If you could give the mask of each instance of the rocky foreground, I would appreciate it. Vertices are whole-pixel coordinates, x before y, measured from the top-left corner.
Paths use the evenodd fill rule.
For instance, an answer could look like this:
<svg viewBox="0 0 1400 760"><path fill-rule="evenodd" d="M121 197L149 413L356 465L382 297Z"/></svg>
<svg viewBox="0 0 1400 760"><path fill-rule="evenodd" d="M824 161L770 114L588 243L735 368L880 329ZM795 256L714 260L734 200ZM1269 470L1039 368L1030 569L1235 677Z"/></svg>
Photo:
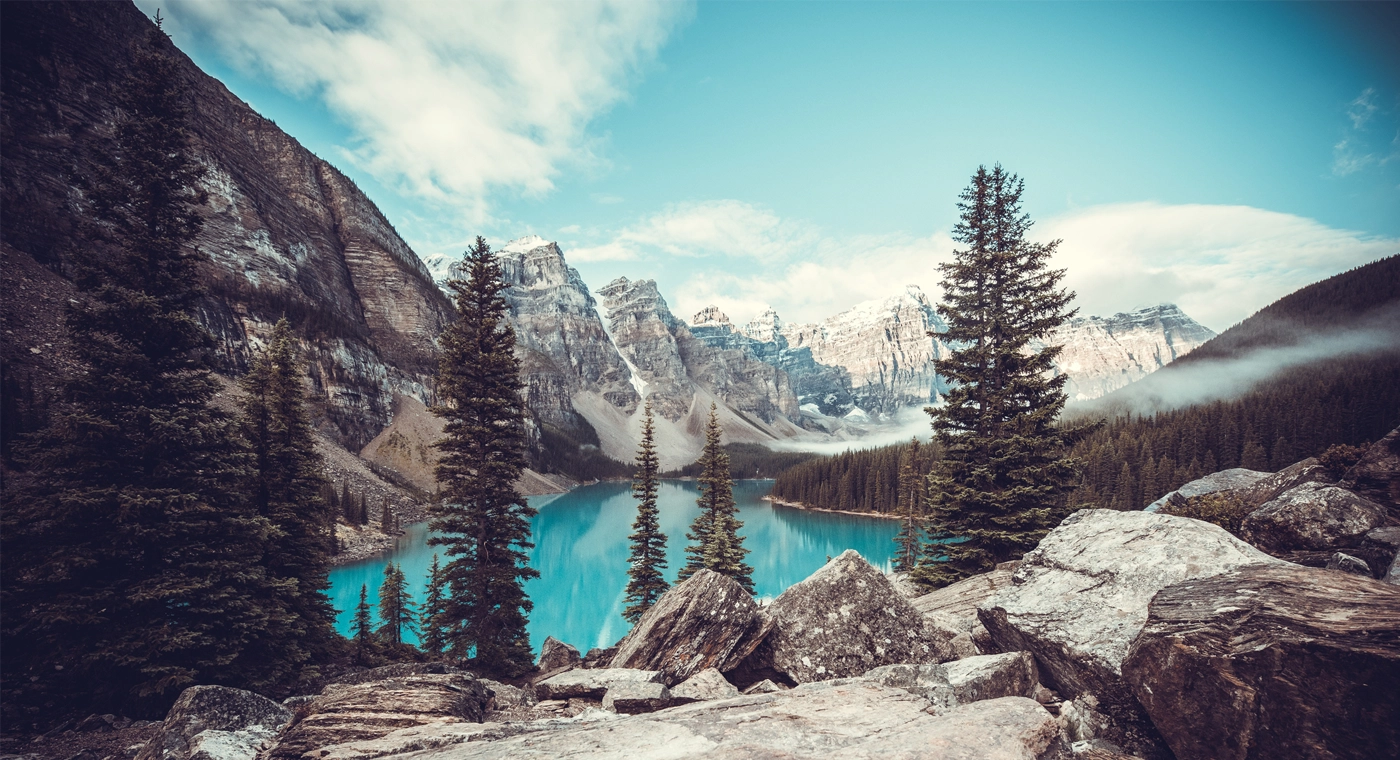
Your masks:
<svg viewBox="0 0 1400 760"><path fill-rule="evenodd" d="M1379 443L1338 483L1308 461L1276 474L1219 473L1164 498L1156 513L1083 510L1070 516L1019 562L920 597L849 550L767 605L758 604L727 577L703 571L670 590L615 647L581 653L551 637L542 648L537 675L522 687L493 682L441 664L387 666L346 676L316 694L276 702L252 693L211 685L190 688L145 740L111 756L150 760L368 760L372 758L815 758L819 757L1056 758L1375 758L1400 756L1400 540L1400 430ZM1246 510L1240 532L1256 546L1208 522L1164 513L1209 493L1227 494ZM110 730L120 719L96 715L82 723L89 730Z"/></svg>

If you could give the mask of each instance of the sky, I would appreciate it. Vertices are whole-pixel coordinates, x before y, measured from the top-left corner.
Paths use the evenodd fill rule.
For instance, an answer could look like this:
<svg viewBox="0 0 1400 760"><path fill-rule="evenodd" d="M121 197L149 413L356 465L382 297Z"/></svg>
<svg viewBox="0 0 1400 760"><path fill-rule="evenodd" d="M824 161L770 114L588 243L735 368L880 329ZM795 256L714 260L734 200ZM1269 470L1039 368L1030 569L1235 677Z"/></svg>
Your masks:
<svg viewBox="0 0 1400 760"><path fill-rule="evenodd" d="M599 0L561 2L137 1L150 16L160 7L176 44L238 96L355 180L426 262L450 261L480 234L496 245L531 233L560 243L567 259L595 290L618 276L654 280L682 319L713 303L740 323L771 307L787 322L819 321L862 301L897 295L910 283L939 298L937 263L951 259L957 196L979 165L999 163L1025 180L1024 209L1035 221L1031 238L1062 241L1056 258L1083 314L1105 315L1170 301L1218 332L1302 285L1400 251L1400 10L1392 3L655 2Z"/></svg>

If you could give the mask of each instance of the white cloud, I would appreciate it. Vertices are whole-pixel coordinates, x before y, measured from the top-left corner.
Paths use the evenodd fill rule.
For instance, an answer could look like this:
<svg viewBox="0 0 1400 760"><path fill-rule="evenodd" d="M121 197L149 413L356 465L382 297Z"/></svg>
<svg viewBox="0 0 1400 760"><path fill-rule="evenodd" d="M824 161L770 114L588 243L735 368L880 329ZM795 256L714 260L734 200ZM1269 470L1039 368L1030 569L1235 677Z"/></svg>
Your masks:
<svg viewBox="0 0 1400 760"><path fill-rule="evenodd" d="M1194 318L1218 332L1293 290L1369 261L1400 252L1400 241L1333 229L1310 219L1248 207L1140 203L1091 207L1043 221L1031 230L1035 240L1064 238L1053 266L1068 269L1065 285L1077 292L1082 315L1105 315L1163 302L1175 303ZM770 211L737 201L727 200L673 207L621 230L603 244L566 251L571 261L670 260L673 273L681 277L676 257L702 257L685 280L659 283L671 293L674 312L685 319L712 303L740 323L772 306L787 322L817 322L863 301L893 296L909 283L921 287L936 302L940 296L938 263L949 260L957 245L944 230L923 237L907 234L841 237L826 236L815 224L779 218Z"/></svg>
<svg viewBox="0 0 1400 760"><path fill-rule="evenodd" d="M1382 109L1378 104L1379 96L1375 88L1369 87L1347 105L1346 114L1351 126L1343 128L1344 137L1333 146L1332 174L1337 177L1344 177L1361 171L1373 166L1383 166L1400 158L1400 132L1386 145L1382 143L1395 127L1396 110L1392 109Z"/></svg>
<svg viewBox="0 0 1400 760"><path fill-rule="evenodd" d="M1066 284L1077 292L1082 313L1101 315L1162 302L1175 303L1192 317L1219 332L1289 292L1355 266L1400 252L1400 240L1329 228L1311 219L1244 206L1136 204L1097 206L1048 220L1032 230L1039 239L1063 238L1054 266L1067 268Z"/></svg>
<svg viewBox="0 0 1400 760"><path fill-rule="evenodd" d="M252 0L232 3L166 2L172 26L190 28L211 39L236 67L269 75L280 87L299 95L316 95L353 130L358 142L344 149L351 160L384 183L421 197L456 206L480 222L489 215L488 196L493 189L538 194L549 192L561 166L592 161L586 128L590 120L624 96L628 80L655 55L674 27L692 12L687 4L625 0L572 0L568 2L384 2L380 0ZM155 0L141 1L154 12Z"/></svg>
<svg viewBox="0 0 1400 760"><path fill-rule="evenodd" d="M1354 100L1348 104L1347 113L1355 129L1361 129L1379 109L1375 102L1376 93L1374 88L1368 87Z"/></svg>

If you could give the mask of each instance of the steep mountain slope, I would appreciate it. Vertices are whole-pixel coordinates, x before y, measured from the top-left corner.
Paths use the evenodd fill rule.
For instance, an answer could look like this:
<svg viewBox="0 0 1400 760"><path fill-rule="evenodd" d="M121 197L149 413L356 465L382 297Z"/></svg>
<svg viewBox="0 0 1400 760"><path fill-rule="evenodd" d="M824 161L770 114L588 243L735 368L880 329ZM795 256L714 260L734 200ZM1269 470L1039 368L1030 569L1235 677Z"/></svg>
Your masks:
<svg viewBox="0 0 1400 760"><path fill-rule="evenodd" d="M1072 402L1095 399L1138 380L1193 351L1215 335L1211 330L1195 322L1174 305L1164 304L1106 317L1075 317L1059 329L1047 344L1065 346L1055 365L1063 373L1070 376L1065 390Z"/></svg>
<svg viewBox="0 0 1400 760"><path fill-rule="evenodd" d="M433 341L449 318L450 306L423 265L369 199L349 179L247 106L183 55L177 54L188 87L195 152L208 169L206 223L196 245L210 257L200 269L208 294L198 316L217 338L221 370L237 375L271 324L284 314L294 323L323 415L319 425L341 444L357 450L388 423L396 393L430 401L429 381L435 369ZM14 257L27 257L56 273L68 275L77 256L100 255L81 232L83 204L74 179L87 175L111 131L114 117L113 92L130 65L133 46L145 37L153 24L129 2L113 3L4 3L2 7L3 106L0 117L3 140L3 237ZM27 367L6 362L8 384L51 385Z"/></svg>

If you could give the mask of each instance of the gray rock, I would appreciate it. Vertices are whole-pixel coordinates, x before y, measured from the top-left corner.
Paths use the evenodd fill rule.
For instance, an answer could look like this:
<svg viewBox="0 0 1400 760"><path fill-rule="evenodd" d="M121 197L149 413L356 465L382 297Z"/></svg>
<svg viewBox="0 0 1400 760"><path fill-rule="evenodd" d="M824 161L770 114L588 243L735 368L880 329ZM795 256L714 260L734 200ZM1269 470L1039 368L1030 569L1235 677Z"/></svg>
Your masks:
<svg viewBox="0 0 1400 760"><path fill-rule="evenodd" d="M1140 754L1159 754L1151 729L1121 675L1121 662L1147 619L1149 602L1160 589L1184 580L1213 576L1249 564L1283 564L1215 526L1193 519L1141 512L1098 510L1080 510L1067 518L1022 559L1011 586L1001 590L978 609L980 618L1001 650L1033 652L1043 678L1068 699L1094 693L1105 712L1118 721L1125 736L1104 736Z"/></svg>
<svg viewBox="0 0 1400 760"><path fill-rule="evenodd" d="M1377 576L1384 579L1388 569L1400 553L1400 527L1388 526L1369 531L1353 554L1367 562Z"/></svg>
<svg viewBox="0 0 1400 760"><path fill-rule="evenodd" d="M291 712L276 702L251 692L220 686L195 686L185 690L172 706L163 723L137 756L138 760L254 760L273 738L291 723L293 716Z"/></svg>
<svg viewBox="0 0 1400 760"><path fill-rule="evenodd" d="M1035 697L1039 680L1034 658L1029 652L1010 652L1002 654L977 656L946 663L942 666L945 670L949 684L959 704L1008 696Z"/></svg>
<svg viewBox="0 0 1400 760"><path fill-rule="evenodd" d="M480 679L480 683L490 692L490 701L488 705L488 710L501 711L506 710L527 709L533 706L537 700L532 690L522 689L512 685L498 682L488 679Z"/></svg>
<svg viewBox="0 0 1400 760"><path fill-rule="evenodd" d="M1187 499L1205 494L1243 489L1252 486L1271 474L1242 468L1233 468L1210 474L1185 484L1176 490L1158 499L1147 506L1143 511L1151 513L1157 512L1168 504L1184 504Z"/></svg>
<svg viewBox="0 0 1400 760"><path fill-rule="evenodd" d="M932 703L930 710L940 713L959 705L955 693L949 681L947 672L943 666L938 664L896 664L874 668L862 676L862 680L893 688L902 689L925 699Z"/></svg>
<svg viewBox="0 0 1400 760"><path fill-rule="evenodd" d="M1358 545L1367 532L1384 524L1387 514L1384 508L1344 489L1313 482L1301 485L1280 495L1245 517L1241 524L1241 535L1251 544L1271 553L1302 550L1334 550Z"/></svg>
<svg viewBox="0 0 1400 760"><path fill-rule="evenodd" d="M1396 428L1370 447L1361 458L1345 475L1340 485L1371 501L1387 508L1393 519L1400 520L1400 428Z"/></svg>
<svg viewBox="0 0 1400 760"><path fill-rule="evenodd" d="M119 717L113 714L92 714L78 723L72 730L80 733L93 732L108 732L123 729L129 726L131 722L129 718Z"/></svg>
<svg viewBox="0 0 1400 760"><path fill-rule="evenodd" d="M1371 577L1371 569L1365 561L1353 556L1340 552L1335 552L1329 560L1325 569L1346 572Z"/></svg>
<svg viewBox="0 0 1400 760"><path fill-rule="evenodd" d="M891 585L888 579L853 550L846 550L803 581L789 588L769 605L765 612L774 619L774 629L743 665L752 673L772 673L794 684L860 675L879 665L905 663L934 663L951 659L951 631L936 629Z"/></svg>
<svg viewBox="0 0 1400 760"><path fill-rule="evenodd" d="M537 666L540 672L546 674L551 674L578 667L582 661L577 649L570 645L548 636L542 645L539 659Z"/></svg>
<svg viewBox="0 0 1400 760"><path fill-rule="evenodd" d="M682 700L686 702L729 698L740 694L739 690L732 684L715 668L709 668L699 672L671 690L672 700Z"/></svg>
<svg viewBox="0 0 1400 760"><path fill-rule="evenodd" d="M672 704L671 691L661 682L621 681L612 685L607 690L602 701L603 708L621 714L634 714L651 712L668 707Z"/></svg>
<svg viewBox="0 0 1400 760"><path fill-rule="evenodd" d="M1247 487L1233 491L1233 495L1237 496L1245 506L1247 512L1255 510L1285 492L1303 484L1313 482L1329 485L1334 484L1334 479L1327 469L1315 458L1308 458L1287 467L1262 479Z"/></svg>
<svg viewBox="0 0 1400 760"><path fill-rule="evenodd" d="M972 577L914 598L910 603L936 626L954 631L956 636L950 641L954 656L958 658L995 653L995 646L977 615L977 606L990 597L1000 589L1010 585L1017 561L1000 563L993 571Z"/></svg>
<svg viewBox="0 0 1400 760"><path fill-rule="evenodd" d="M617 646L611 647L590 649L579 664L579 667L587 669L602 669L611 667L611 663L615 656L617 651Z"/></svg>
<svg viewBox="0 0 1400 760"><path fill-rule="evenodd" d="M1150 617L1122 665L1124 677L1179 760L1226 758L1394 758L1400 750L1400 663L1400 588L1366 577L1283 564L1245 567L1218 576L1182 582L1161 590L1152 602Z"/></svg>
<svg viewBox="0 0 1400 760"><path fill-rule="evenodd" d="M661 671L667 684L677 684L711 667L725 672L738 665L767 635L771 625L751 596L731 578L708 570L703 570L668 590L642 617L618 646L610 667Z"/></svg>
<svg viewBox="0 0 1400 760"><path fill-rule="evenodd" d="M361 751L353 748L366 741L372 744L393 732L417 726L446 723L481 723L489 706L491 697L486 686L469 673L424 673L404 675L381 680L331 684L308 706L303 706L304 716L284 734L267 756L271 760L301 760L304 754L327 747L346 745L350 754Z"/></svg>
<svg viewBox="0 0 1400 760"><path fill-rule="evenodd" d="M768 679L764 679L746 688L742 693L747 695L772 693L784 690L785 688Z"/></svg>
<svg viewBox="0 0 1400 760"><path fill-rule="evenodd" d="M925 712L928 702L907 692L862 681L812 684L778 692L696 703L652 713L568 726L487 742L467 742L409 756L439 760L560 758L568 760L614 758L704 758L715 760L766 758L894 758L937 757L949 760L1046 760L1068 756L1055 719L1034 701L1014 697L980 702L935 716Z"/></svg>
<svg viewBox="0 0 1400 760"><path fill-rule="evenodd" d="M622 683L662 683L661 673L657 671L622 668L603 668L601 669L574 669L554 676L535 685L536 697L541 700L554 700L576 698L602 700L609 688Z"/></svg>

